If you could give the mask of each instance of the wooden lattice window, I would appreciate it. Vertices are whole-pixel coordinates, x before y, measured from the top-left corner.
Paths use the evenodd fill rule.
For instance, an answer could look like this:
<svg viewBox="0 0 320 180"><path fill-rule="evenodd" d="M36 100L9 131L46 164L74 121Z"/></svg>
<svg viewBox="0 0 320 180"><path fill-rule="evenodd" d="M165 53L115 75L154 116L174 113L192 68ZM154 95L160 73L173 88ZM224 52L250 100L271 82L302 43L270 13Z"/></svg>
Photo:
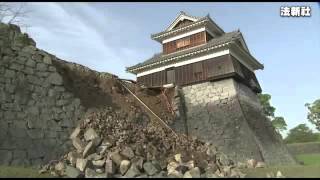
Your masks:
<svg viewBox="0 0 320 180"><path fill-rule="evenodd" d="M185 37L187 38L184 38L177 40L177 48L180 48L190 45L190 37Z"/></svg>

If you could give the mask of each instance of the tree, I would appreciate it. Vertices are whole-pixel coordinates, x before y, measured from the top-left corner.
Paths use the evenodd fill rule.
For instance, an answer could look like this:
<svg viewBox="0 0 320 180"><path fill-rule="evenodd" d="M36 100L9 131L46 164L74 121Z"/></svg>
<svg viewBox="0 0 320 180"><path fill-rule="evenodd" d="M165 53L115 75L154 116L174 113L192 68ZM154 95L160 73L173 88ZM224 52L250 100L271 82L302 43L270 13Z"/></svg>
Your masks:
<svg viewBox="0 0 320 180"><path fill-rule="evenodd" d="M275 117L272 121L271 120L272 124L278 132L281 132L287 130L287 125L283 117Z"/></svg>
<svg viewBox="0 0 320 180"><path fill-rule="evenodd" d="M26 7L26 3L16 3L0 2L0 22L8 24L15 24L20 26L21 27L26 27L24 28L30 27L26 24L25 20L30 12Z"/></svg>
<svg viewBox="0 0 320 180"><path fill-rule="evenodd" d="M287 125L284 118L280 116L278 117L274 117L274 115L276 108L274 107L270 104L271 96L272 95L266 94L258 94L258 97L262 106L263 113L264 113L271 122L273 126L279 134L284 131L287 130Z"/></svg>
<svg viewBox="0 0 320 180"><path fill-rule="evenodd" d="M287 137L285 138L285 142L288 143L293 143L310 142L317 141L318 139L318 135L312 132L312 130L305 124L299 124L299 125L290 130Z"/></svg>
<svg viewBox="0 0 320 180"><path fill-rule="evenodd" d="M311 104L307 103L305 105L308 109L309 112L308 113L307 117L310 122L316 126L317 130L319 130L320 132L320 99L316 100Z"/></svg>
<svg viewBox="0 0 320 180"><path fill-rule="evenodd" d="M270 118L274 117L275 108L272 106L271 105L269 101L270 101L271 97L271 95L267 94L258 94L258 97L262 106L264 114Z"/></svg>

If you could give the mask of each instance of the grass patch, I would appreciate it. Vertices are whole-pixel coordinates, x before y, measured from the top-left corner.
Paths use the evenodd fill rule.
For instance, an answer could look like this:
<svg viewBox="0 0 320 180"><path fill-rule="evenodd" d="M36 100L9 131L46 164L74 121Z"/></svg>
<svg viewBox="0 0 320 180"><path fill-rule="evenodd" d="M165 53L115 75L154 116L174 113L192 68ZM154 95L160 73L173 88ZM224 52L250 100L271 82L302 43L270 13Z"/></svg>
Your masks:
<svg viewBox="0 0 320 180"><path fill-rule="evenodd" d="M320 165L296 165L292 166L278 166L263 168L247 169L243 169L243 172L248 175L245 176L249 178L255 178L253 177L260 178L265 178L267 173L273 172L273 173L275 176L278 170L281 171L282 175L289 178L319 178L320 176Z"/></svg>
<svg viewBox="0 0 320 180"><path fill-rule="evenodd" d="M0 178L47 178L54 177L49 174L40 174L38 173L38 169L30 167L18 167L0 166Z"/></svg>
<svg viewBox="0 0 320 180"><path fill-rule="evenodd" d="M305 165L320 165L320 153L316 153L314 154L302 154L296 155L296 158L300 161L304 162Z"/></svg>

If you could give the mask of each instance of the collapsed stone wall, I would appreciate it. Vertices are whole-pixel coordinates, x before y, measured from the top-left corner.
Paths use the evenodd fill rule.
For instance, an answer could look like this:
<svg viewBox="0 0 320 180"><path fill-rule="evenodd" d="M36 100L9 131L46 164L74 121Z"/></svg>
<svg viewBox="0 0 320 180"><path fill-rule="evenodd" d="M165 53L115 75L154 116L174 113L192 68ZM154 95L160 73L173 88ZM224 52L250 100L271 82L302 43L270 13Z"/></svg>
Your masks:
<svg viewBox="0 0 320 180"><path fill-rule="evenodd" d="M262 113L261 106L255 93L251 91L248 87L230 78L212 82L208 82L182 87L185 104L186 118L186 124L189 135L197 137L207 142L211 142L217 146L219 150L227 154L237 161L244 161L251 158L271 164L288 164L295 163L295 161L280 138L276 133L271 124Z"/></svg>
<svg viewBox="0 0 320 180"><path fill-rule="evenodd" d="M62 76L58 73L53 61L60 61L56 57L50 54L36 48L35 43L27 34L22 34L18 26L12 25L0 24L0 123L0 164L9 165L38 165L44 162L47 162L60 156L68 150L71 145L68 140L70 132L72 131L83 113L83 108L79 99L70 92L65 89L65 84Z"/></svg>

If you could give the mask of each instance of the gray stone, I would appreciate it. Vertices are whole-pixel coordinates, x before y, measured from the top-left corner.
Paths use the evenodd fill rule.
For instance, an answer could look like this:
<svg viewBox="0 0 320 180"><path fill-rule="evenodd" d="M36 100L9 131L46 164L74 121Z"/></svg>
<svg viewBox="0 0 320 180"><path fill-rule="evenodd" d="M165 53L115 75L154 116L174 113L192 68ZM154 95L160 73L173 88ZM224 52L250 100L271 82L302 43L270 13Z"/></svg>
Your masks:
<svg viewBox="0 0 320 180"><path fill-rule="evenodd" d="M206 172L205 175L206 178L219 178L219 176L218 176L214 173L210 172Z"/></svg>
<svg viewBox="0 0 320 180"><path fill-rule="evenodd" d="M42 61L42 55L39 54L35 54L31 56L32 59L39 63L43 62Z"/></svg>
<svg viewBox="0 0 320 180"><path fill-rule="evenodd" d="M175 160L179 163L182 163L181 156L181 154L175 154L174 156Z"/></svg>
<svg viewBox="0 0 320 180"><path fill-rule="evenodd" d="M101 159L103 160L93 160L92 163L94 166L99 168L103 167L105 163L105 159Z"/></svg>
<svg viewBox="0 0 320 180"><path fill-rule="evenodd" d="M195 167L194 162L195 161L191 160L189 161L183 165L187 167L189 168L187 169L191 169Z"/></svg>
<svg viewBox="0 0 320 180"><path fill-rule="evenodd" d="M34 70L32 68L28 67L27 67L22 71L25 73L29 75L30 75L34 74Z"/></svg>
<svg viewBox="0 0 320 180"><path fill-rule="evenodd" d="M171 162L167 165L168 176L171 171L175 171L178 166L179 168L179 164L173 161Z"/></svg>
<svg viewBox="0 0 320 180"><path fill-rule="evenodd" d="M56 103L57 106L62 106L68 104L69 101L67 100L58 100Z"/></svg>
<svg viewBox="0 0 320 180"><path fill-rule="evenodd" d="M214 173L218 170L218 166L215 164L209 164L205 171L207 172Z"/></svg>
<svg viewBox="0 0 320 180"><path fill-rule="evenodd" d="M10 165L11 162L13 157L13 153L11 151L5 150L0 150L0 158L1 156L0 160L0 164L3 165Z"/></svg>
<svg viewBox="0 0 320 180"><path fill-rule="evenodd" d="M167 175L165 171L162 171L157 174L151 177L156 178L166 178Z"/></svg>
<svg viewBox="0 0 320 180"><path fill-rule="evenodd" d="M227 177L231 175L231 167L229 166L224 166L226 167L222 167L224 168L222 169L224 173L224 176L228 176Z"/></svg>
<svg viewBox="0 0 320 180"><path fill-rule="evenodd" d="M106 171L102 168L96 168L95 171L100 174L105 172ZM107 172L106 175L108 175Z"/></svg>
<svg viewBox="0 0 320 180"><path fill-rule="evenodd" d="M81 153L84 151L85 146L84 142L79 139L81 138L75 138L73 139L72 140L73 145L77 150L80 154Z"/></svg>
<svg viewBox="0 0 320 180"><path fill-rule="evenodd" d="M94 153L96 148L99 144L100 141L101 143L101 139L100 138L96 138L94 139L87 144L83 152L83 157L85 157L90 154Z"/></svg>
<svg viewBox="0 0 320 180"><path fill-rule="evenodd" d="M86 141L89 141L99 137L97 133L96 133L94 129L90 128L87 130L86 131L84 134L84 137Z"/></svg>
<svg viewBox="0 0 320 180"><path fill-rule="evenodd" d="M40 129L29 129L27 132L28 136L32 139L42 139L44 136L44 132Z"/></svg>
<svg viewBox="0 0 320 180"><path fill-rule="evenodd" d="M134 156L134 152L133 151L130 147L126 147L121 151L121 155L122 155L127 158L132 159Z"/></svg>
<svg viewBox="0 0 320 180"><path fill-rule="evenodd" d="M111 174L111 175L115 173L116 171L116 167L114 163L111 159L107 159L105 163L105 171L107 174Z"/></svg>
<svg viewBox="0 0 320 180"><path fill-rule="evenodd" d="M25 159L27 156L27 152L24 150L14 150L13 153L13 159Z"/></svg>
<svg viewBox="0 0 320 180"><path fill-rule="evenodd" d="M108 148L108 146L104 145L99 145L101 146L97 147L97 153L101 155L103 155L106 151Z"/></svg>
<svg viewBox="0 0 320 180"><path fill-rule="evenodd" d="M39 71L46 71L47 69L47 65L43 63L37 63L36 66L36 70Z"/></svg>
<svg viewBox="0 0 320 180"><path fill-rule="evenodd" d="M131 162L127 160L122 160L120 164L120 168L119 169L121 174L124 175L127 171L129 168L131 164Z"/></svg>
<svg viewBox="0 0 320 180"><path fill-rule="evenodd" d="M71 136L70 134L70 139L74 139L74 138L78 137L79 134L81 130L79 126L72 132Z"/></svg>
<svg viewBox="0 0 320 180"><path fill-rule="evenodd" d="M12 78L15 77L15 71L7 69L5 71L4 77L8 78Z"/></svg>
<svg viewBox="0 0 320 180"><path fill-rule="evenodd" d="M186 172L185 173L183 176L183 178L200 178L200 169L197 167L194 168Z"/></svg>
<svg viewBox="0 0 320 180"><path fill-rule="evenodd" d="M57 92L53 89L49 89L48 91L48 95L49 97L53 97L57 95Z"/></svg>
<svg viewBox="0 0 320 180"><path fill-rule="evenodd" d="M79 157L79 155L75 152L69 152L67 156L67 160L69 161L71 165L75 167L76 165L77 160Z"/></svg>
<svg viewBox="0 0 320 180"><path fill-rule="evenodd" d="M80 176L81 172L77 169L73 167L69 166L66 166L66 171L65 169L66 175L67 177L74 178L78 178Z"/></svg>
<svg viewBox="0 0 320 180"><path fill-rule="evenodd" d="M161 169L158 168L150 162L147 162L143 164L143 168L146 173L150 176L151 176L159 172Z"/></svg>
<svg viewBox="0 0 320 180"><path fill-rule="evenodd" d="M247 168L247 164L242 162L237 162L237 166L240 170L241 169Z"/></svg>
<svg viewBox="0 0 320 180"><path fill-rule="evenodd" d="M10 66L10 69L17 70L17 71L21 71L24 67L24 66L16 63L12 63Z"/></svg>
<svg viewBox="0 0 320 180"><path fill-rule="evenodd" d="M32 108L31 106L28 110L28 112L32 115L39 115L39 111L38 107L34 106Z"/></svg>
<svg viewBox="0 0 320 180"><path fill-rule="evenodd" d="M56 68L52 66L49 66L48 70L51 72L56 72Z"/></svg>
<svg viewBox="0 0 320 180"><path fill-rule="evenodd" d="M29 45L30 46L25 46L25 47L21 49L21 51L29 54L35 54L37 49L36 47Z"/></svg>
<svg viewBox="0 0 320 180"><path fill-rule="evenodd" d="M110 157L115 164L119 166L120 166L122 160L124 159L122 155L121 155L117 152L112 152L111 154L110 152Z"/></svg>
<svg viewBox="0 0 320 180"><path fill-rule="evenodd" d="M37 76L45 78L48 77L49 73L50 72L37 72L36 74Z"/></svg>
<svg viewBox="0 0 320 180"><path fill-rule="evenodd" d="M108 177L106 173L97 173L95 170L88 168L85 170L85 178L106 178Z"/></svg>
<svg viewBox="0 0 320 180"><path fill-rule="evenodd" d="M26 129L22 128L13 128L9 129L9 135L15 138L25 138L27 135Z"/></svg>
<svg viewBox="0 0 320 180"><path fill-rule="evenodd" d="M45 64L52 64L52 60L51 60L50 56L44 56L43 61Z"/></svg>
<svg viewBox="0 0 320 180"><path fill-rule="evenodd" d="M88 155L87 159L93 161L99 160L103 159L103 156L96 154L98 153L94 153L89 155Z"/></svg>
<svg viewBox="0 0 320 180"><path fill-rule="evenodd" d="M132 161L136 166L139 170L143 170L144 159L141 157L137 157L136 155L136 157L132 159Z"/></svg>
<svg viewBox="0 0 320 180"><path fill-rule="evenodd" d="M65 168L65 164L62 162L58 162L55 166L55 170L58 171L63 171Z"/></svg>
<svg viewBox="0 0 320 180"><path fill-rule="evenodd" d="M183 178L184 177L182 173L176 170L173 170L169 172L168 170L168 177L173 178Z"/></svg>
<svg viewBox="0 0 320 180"><path fill-rule="evenodd" d="M51 84L58 85L62 85L63 83L63 78L59 75L61 74L56 73L52 73L52 75L51 73L47 79Z"/></svg>
<svg viewBox="0 0 320 180"><path fill-rule="evenodd" d="M147 174L142 174L142 175L135 177L138 178L149 178Z"/></svg>
<svg viewBox="0 0 320 180"><path fill-rule="evenodd" d="M254 159L249 159L247 162L247 166L250 168L255 168L257 164L257 161Z"/></svg>
<svg viewBox="0 0 320 180"><path fill-rule="evenodd" d="M141 173L137 167L133 164L132 164L130 168L128 170L125 175L125 177L129 178L133 178L139 176Z"/></svg>
<svg viewBox="0 0 320 180"><path fill-rule="evenodd" d="M259 161L259 163L258 161L255 167L258 168L265 168L266 166L267 165L263 162Z"/></svg>
<svg viewBox="0 0 320 180"><path fill-rule="evenodd" d="M26 64L24 65L34 68L36 66L36 62L34 60L30 59L26 62Z"/></svg>
<svg viewBox="0 0 320 180"><path fill-rule="evenodd" d="M278 178L284 178L285 176L280 172L282 171L277 171L276 176Z"/></svg>
<svg viewBox="0 0 320 180"><path fill-rule="evenodd" d="M76 166L80 171L84 171L86 169L88 161L87 159L78 158L76 162Z"/></svg>

